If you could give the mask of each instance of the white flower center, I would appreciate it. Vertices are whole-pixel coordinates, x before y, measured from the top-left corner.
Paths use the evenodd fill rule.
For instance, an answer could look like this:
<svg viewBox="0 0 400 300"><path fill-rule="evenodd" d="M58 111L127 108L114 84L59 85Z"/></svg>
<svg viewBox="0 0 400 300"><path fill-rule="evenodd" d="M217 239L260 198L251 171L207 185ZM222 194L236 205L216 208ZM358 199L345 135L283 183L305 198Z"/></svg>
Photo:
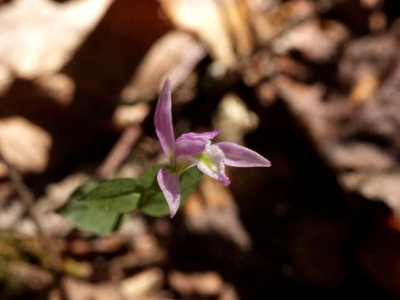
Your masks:
<svg viewBox="0 0 400 300"><path fill-rule="evenodd" d="M225 158L223 151L219 147L215 145L208 144L203 152L199 154L193 156L194 161L199 169L206 174L215 179L225 184L228 180L225 174L225 166L224 162Z"/></svg>

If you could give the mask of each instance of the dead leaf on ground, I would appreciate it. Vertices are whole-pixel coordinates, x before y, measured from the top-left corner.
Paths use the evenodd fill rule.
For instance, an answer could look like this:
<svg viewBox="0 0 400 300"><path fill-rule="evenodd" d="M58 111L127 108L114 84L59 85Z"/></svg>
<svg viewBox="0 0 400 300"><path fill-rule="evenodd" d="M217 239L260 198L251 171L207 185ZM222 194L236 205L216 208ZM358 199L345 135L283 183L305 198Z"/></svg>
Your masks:
<svg viewBox="0 0 400 300"><path fill-rule="evenodd" d="M349 33L346 27L342 24L336 21L330 20L312 20L297 26L280 38L274 41L274 48L280 53L286 53L292 50L297 50L305 56L309 60L314 62L321 63L326 62L337 54L338 47L348 38Z"/></svg>
<svg viewBox="0 0 400 300"><path fill-rule="evenodd" d="M129 83L123 89L121 95L125 102L133 102L136 100L149 100L154 98L159 91L160 85L163 79L168 76L172 83L172 87L177 87L188 77L200 60L204 58L206 54L205 46L195 39L191 34L181 31L171 31L163 36L153 44L139 65L135 74Z"/></svg>
<svg viewBox="0 0 400 300"><path fill-rule="evenodd" d="M220 8L216 1L210 0L195 1L179 0L162 0L161 3L174 24L178 27L195 33L209 47L211 56L213 56L215 60L219 62L226 68L232 68L236 60L230 35L221 14Z"/></svg>
<svg viewBox="0 0 400 300"><path fill-rule="evenodd" d="M42 128L21 117L16 116L5 118L0 120L0 151L7 161L16 167L21 172L26 173L30 172L35 173L39 173L45 170L49 160L49 151L52 144L51 135Z"/></svg>
<svg viewBox="0 0 400 300"><path fill-rule="evenodd" d="M157 293L162 287L164 283L164 275L161 269L155 268L151 268L132 276L127 278L122 281L120 286L121 290L121 294L128 299L135 299L138 297L148 296Z"/></svg>
<svg viewBox="0 0 400 300"><path fill-rule="evenodd" d="M218 295L221 291L224 283L221 277L215 272L211 271L200 273L185 273L178 271L171 271L168 276L168 281L172 288L179 292L182 296L186 297L190 297L194 295L210 296L214 296Z"/></svg>
<svg viewBox="0 0 400 300"><path fill-rule="evenodd" d="M68 61L73 53L87 35L94 27L111 3L111 0L93 0L71 1L66 4L61 5L49 0L15 0L0 8L0 62L21 78L33 78L56 72ZM59 37L62 32L62 38Z"/></svg>

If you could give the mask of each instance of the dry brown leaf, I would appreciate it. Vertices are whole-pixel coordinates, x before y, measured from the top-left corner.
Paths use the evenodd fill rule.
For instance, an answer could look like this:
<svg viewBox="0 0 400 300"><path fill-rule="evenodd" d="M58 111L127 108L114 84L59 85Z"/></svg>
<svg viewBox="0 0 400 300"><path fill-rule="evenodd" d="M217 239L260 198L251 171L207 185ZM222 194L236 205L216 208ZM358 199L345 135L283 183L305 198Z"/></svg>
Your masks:
<svg viewBox="0 0 400 300"><path fill-rule="evenodd" d="M200 193L193 193L188 199L184 207L185 217L185 221L188 227L195 231L206 232L211 230L218 233L234 242L241 250L247 250L251 248L251 240L249 235L245 229L239 217L237 206L232 195L226 187L207 176L203 176L199 185Z"/></svg>
<svg viewBox="0 0 400 300"><path fill-rule="evenodd" d="M0 151L7 161L16 167L19 171L25 173L25 172L40 173L46 169L49 159L49 151L52 144L51 135L42 128L21 117L15 116L17 117L10 117L0 120Z"/></svg>
<svg viewBox="0 0 400 300"><path fill-rule="evenodd" d="M349 34L345 26L338 22L331 20L312 20L297 26L274 42L274 47L278 53L286 53L292 50L298 50L308 59L315 62L325 62L331 58L336 54L339 45L345 41Z"/></svg>
<svg viewBox="0 0 400 300"><path fill-rule="evenodd" d="M189 296L194 294L198 295L209 296L213 296L217 295L221 292L224 283L221 277L217 273L212 271L200 273L193 273L189 274L178 271L171 271L168 277L168 281L172 288L179 292L181 294L185 296Z"/></svg>
<svg viewBox="0 0 400 300"><path fill-rule="evenodd" d="M324 90L324 87L318 84L310 85L295 81L286 76L280 75L274 81L279 94L287 103L291 109L307 127L312 137L317 141L324 141L323 145L318 145L322 147L328 146L325 143L328 142L330 134L328 134L327 121L324 115L325 111L321 101Z"/></svg>
<svg viewBox="0 0 400 300"><path fill-rule="evenodd" d="M253 50L254 44L252 32L250 27L249 14L249 8L246 1L229 0L223 0L219 1L221 12L225 18L225 24L229 31L232 37L234 44L235 49L239 57L247 56L250 55Z"/></svg>
<svg viewBox="0 0 400 300"><path fill-rule="evenodd" d="M230 141L236 143L243 143L243 137L246 133L256 129L257 125L258 127L259 120L256 114L250 110L248 108L241 98L233 94L226 94L222 99L219 105L218 109L217 114L213 121L215 128L221 128L221 133L218 138L225 141Z"/></svg>
<svg viewBox="0 0 400 300"><path fill-rule="evenodd" d="M128 106L121 106L117 107L112 118L116 128L121 129L125 128L130 125L137 125L141 124L150 112L150 108L148 104L144 103L139 103L134 105Z"/></svg>
<svg viewBox="0 0 400 300"><path fill-rule="evenodd" d="M336 169L341 170L352 170L370 172L381 171L386 170L394 166L395 166L395 160L390 155L373 144L352 142L353 143L347 143L343 145L337 145L331 148L329 152L329 160Z"/></svg>
<svg viewBox="0 0 400 300"><path fill-rule="evenodd" d="M260 9L260 4L252 4L252 20L259 42L263 44L269 43L273 39L281 34L295 23L314 15L315 11L315 7L313 2L308 0L296 0L292 1L288 1L280 4L273 3L266 7Z"/></svg>
<svg viewBox="0 0 400 300"><path fill-rule="evenodd" d="M399 44L395 37L390 34L381 34L377 35L370 35L357 39L352 40L346 45L343 56L339 62L338 67L338 75L343 82L350 85L356 83L364 78L373 77L379 78L389 70L396 62Z"/></svg>
<svg viewBox="0 0 400 300"><path fill-rule="evenodd" d="M49 0L15 0L0 9L0 63L6 66L18 76L24 78L33 78L58 71L70 58L72 54L87 35L94 27L113 0L91 0L71 1L65 4L61 5Z"/></svg>
<svg viewBox="0 0 400 300"><path fill-rule="evenodd" d="M272 56L270 52L265 50L261 50L246 59L242 60L239 66L239 69L243 78L243 81L249 86L254 86L261 81L266 78L273 75L275 71L275 65L274 67Z"/></svg>
<svg viewBox="0 0 400 300"><path fill-rule="evenodd" d="M354 106L358 106L371 97L374 96L377 91L379 87L380 81L375 74L370 73L359 79L353 86L350 92L349 99Z"/></svg>
<svg viewBox="0 0 400 300"><path fill-rule="evenodd" d="M68 277L65 277L62 282L63 289L67 299L76 300L121 300L122 298L119 291L118 286L110 283L98 284L91 284L83 281Z"/></svg>
<svg viewBox="0 0 400 300"><path fill-rule="evenodd" d="M168 76L172 82L172 86L176 87L186 79L198 63L206 54L204 46L199 42L189 33L180 31L171 31L154 43L141 62L135 74L131 80L124 88L121 95L125 102L132 102L143 99L148 100L154 98L158 92L162 79Z"/></svg>
<svg viewBox="0 0 400 300"><path fill-rule="evenodd" d="M121 294L128 299L136 299L136 297L144 296L153 294L157 292L162 288L164 281L164 275L161 269L157 268L151 268L133 276L127 278L122 281L120 286L121 290Z"/></svg>
<svg viewBox="0 0 400 300"><path fill-rule="evenodd" d="M236 60L231 39L228 30L224 21L219 7L216 1L212 0L161 0L161 3L174 24L180 28L194 32L209 47L211 56L217 61L227 68L231 68L234 64Z"/></svg>
<svg viewBox="0 0 400 300"><path fill-rule="evenodd" d="M20 284L25 288L35 291L42 291L49 287L52 282L52 277L50 273L45 270L30 264L22 263L15 262L15 263L9 265L9 270L8 268L9 276L13 278L11 280L16 282Z"/></svg>
<svg viewBox="0 0 400 300"><path fill-rule="evenodd" d="M392 172L384 172L371 174L359 172L357 173L343 174L340 179L346 187L350 190L356 191L363 195L366 198L373 201L383 201L396 215L400 215L400 187L398 183L400 182L400 174Z"/></svg>
<svg viewBox="0 0 400 300"><path fill-rule="evenodd" d="M55 73L57 74L52 74L47 76L38 78L35 82L40 90L45 96L55 100L59 104L62 106L67 106L71 104L73 99L74 94L76 89L76 86L72 78L65 74L59 73Z"/></svg>

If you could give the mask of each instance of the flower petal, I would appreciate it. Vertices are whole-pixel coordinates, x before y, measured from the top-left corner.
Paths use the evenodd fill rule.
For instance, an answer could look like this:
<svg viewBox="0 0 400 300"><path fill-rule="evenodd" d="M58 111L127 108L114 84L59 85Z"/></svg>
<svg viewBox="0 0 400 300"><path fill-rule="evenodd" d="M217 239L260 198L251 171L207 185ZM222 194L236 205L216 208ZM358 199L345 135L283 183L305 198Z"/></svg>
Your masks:
<svg viewBox="0 0 400 300"><path fill-rule="evenodd" d="M161 168L157 175L157 180L161 190L166 198L170 211L170 217L172 218L176 213L179 207L180 201L181 195L180 197L179 175L171 172L166 168Z"/></svg>
<svg viewBox="0 0 400 300"><path fill-rule="evenodd" d="M197 154L203 152L207 144L210 144L210 140L214 138L215 136L219 134L220 130L216 128L216 130L208 132L200 133L185 133L178 137L175 144L175 158L184 155L192 155Z"/></svg>
<svg viewBox="0 0 400 300"><path fill-rule="evenodd" d="M175 142L175 139L173 130L171 105L171 85L169 79L166 79L163 85L158 101L155 113L155 117L154 122L157 135L162 148L164 152L169 157Z"/></svg>
<svg viewBox="0 0 400 300"><path fill-rule="evenodd" d="M225 185L230 185L230 180L225 173L225 166L224 161L225 159L224 154L221 149L217 146L208 144L203 152L192 157L193 161L196 163L198 168L203 172L214 179Z"/></svg>
<svg viewBox="0 0 400 300"><path fill-rule="evenodd" d="M192 132L183 134L179 137L184 137L188 139L204 139L211 140L217 136L220 132L220 129L215 129L215 130L207 132L201 133L194 133Z"/></svg>
<svg viewBox="0 0 400 300"><path fill-rule="evenodd" d="M263 156L252 150L234 143L226 142L222 142L214 144L222 150L225 156L225 164L230 166L239 167L270 167L271 165L270 161L263 157Z"/></svg>
<svg viewBox="0 0 400 300"><path fill-rule="evenodd" d="M175 157L178 159L179 156L188 155L192 155L197 154L203 152L207 144L206 140L199 139L195 140L187 139L178 139L175 145L175 151L174 149Z"/></svg>

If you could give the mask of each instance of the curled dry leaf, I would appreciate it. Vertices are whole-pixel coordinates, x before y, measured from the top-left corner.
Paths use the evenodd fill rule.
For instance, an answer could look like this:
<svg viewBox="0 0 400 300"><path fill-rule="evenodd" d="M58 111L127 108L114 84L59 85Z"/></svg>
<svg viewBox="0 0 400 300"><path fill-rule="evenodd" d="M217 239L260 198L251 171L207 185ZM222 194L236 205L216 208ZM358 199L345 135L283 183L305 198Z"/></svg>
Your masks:
<svg viewBox="0 0 400 300"><path fill-rule="evenodd" d="M267 9L260 9L259 5L252 5L252 13L251 17L259 42L263 44L266 44L283 33L294 24L315 14L315 5L312 1L306 0L296 0L284 2L278 5L272 4Z"/></svg>
<svg viewBox="0 0 400 300"><path fill-rule="evenodd" d="M339 45L345 41L349 34L345 26L336 21L330 20L312 20L299 25L283 36L274 42L274 47L281 53L286 53L291 50L298 50L308 59L315 62L325 62L335 55Z"/></svg>
<svg viewBox="0 0 400 300"><path fill-rule="evenodd" d="M148 296L160 290L164 282L164 275L161 269L157 268L152 268L147 270L133 276L127 278L122 281L120 286L122 295L128 299L136 299L141 296Z"/></svg>
<svg viewBox="0 0 400 300"><path fill-rule="evenodd" d="M0 120L0 151L6 160L17 168L20 172L27 173L27 172L38 173L44 171L47 166L49 159L49 151L52 144L51 135L42 128L21 117L16 116L5 118Z"/></svg>
<svg viewBox="0 0 400 300"><path fill-rule="evenodd" d="M190 34L182 31L171 31L163 36L153 44L139 65L132 79L123 89L121 95L125 102L133 102L137 100L146 100L153 99L159 91L159 84L167 73L174 86L177 86L185 80L193 70L200 60L204 58L206 54L205 47Z"/></svg>
<svg viewBox="0 0 400 300"><path fill-rule="evenodd" d="M172 271L168 277L168 281L171 286L181 294L187 296L195 294L199 294L205 296L213 296L217 295L222 291L223 285L223 281L221 277L216 273L211 271L207 272L199 273L186 274L182 272L178 271Z"/></svg>
<svg viewBox="0 0 400 300"><path fill-rule="evenodd" d="M119 290L116 286L111 283L95 284L91 284L84 281L78 280L71 277L64 277L62 281L63 290L67 299L82 300L94 299L99 300L120 300L121 296Z"/></svg>
<svg viewBox="0 0 400 300"><path fill-rule="evenodd" d="M17 0L0 9L0 61L21 78L34 78L57 71L69 60L72 54L91 30L93 29L112 1L108 0L94 0L72 1L62 6L58 5L54 1L42 0ZM62 32L62 38L59 37Z"/></svg>
<svg viewBox="0 0 400 300"><path fill-rule="evenodd" d="M214 120L214 128L221 128L221 133L219 139L228 141L236 143L243 143L243 137L246 133L250 131L255 130L259 122L259 120L256 114L250 110L248 108L241 98L233 94L226 94L222 99L219 105L217 114Z"/></svg>
<svg viewBox="0 0 400 300"><path fill-rule="evenodd" d="M206 232L211 231L219 234L230 240L241 249L245 251L251 248L251 239L240 219L237 205L233 196L226 187L205 176L200 181L200 189L199 193L193 193L189 198L184 208L186 225L192 230L196 232Z"/></svg>
<svg viewBox="0 0 400 300"><path fill-rule="evenodd" d="M383 201L396 215L400 215L400 188L398 183L400 179L400 174L397 172L384 172L372 174L358 173L342 174L341 179L345 186L350 190L356 191L363 195L366 198L373 201Z"/></svg>
<svg viewBox="0 0 400 300"><path fill-rule="evenodd" d="M209 47L211 56L223 65L228 68L232 67L236 60L231 39L227 28L222 17L220 9L216 1L210 0L195 1L179 0L161 0L162 5L174 24L180 28L193 32Z"/></svg>
<svg viewBox="0 0 400 300"><path fill-rule="evenodd" d="M76 85L71 77L65 74L61 73L55 73L57 74L52 74L48 76L38 78L35 82L38 86L42 94L53 99L62 106L67 106L71 104L73 99L74 94L76 89Z"/></svg>

